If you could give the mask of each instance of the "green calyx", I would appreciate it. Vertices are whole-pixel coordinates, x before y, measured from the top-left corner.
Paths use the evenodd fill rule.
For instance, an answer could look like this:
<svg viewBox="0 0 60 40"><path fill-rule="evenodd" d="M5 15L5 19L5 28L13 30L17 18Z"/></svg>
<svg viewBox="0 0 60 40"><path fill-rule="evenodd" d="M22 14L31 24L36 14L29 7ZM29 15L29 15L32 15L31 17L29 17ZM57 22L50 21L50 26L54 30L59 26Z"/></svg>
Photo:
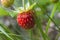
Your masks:
<svg viewBox="0 0 60 40"><path fill-rule="evenodd" d="M28 7L26 7L28 9L23 9L24 7L21 7L17 8L19 11L19 13L25 12L33 9L33 7L37 4L35 3L34 3Z"/></svg>

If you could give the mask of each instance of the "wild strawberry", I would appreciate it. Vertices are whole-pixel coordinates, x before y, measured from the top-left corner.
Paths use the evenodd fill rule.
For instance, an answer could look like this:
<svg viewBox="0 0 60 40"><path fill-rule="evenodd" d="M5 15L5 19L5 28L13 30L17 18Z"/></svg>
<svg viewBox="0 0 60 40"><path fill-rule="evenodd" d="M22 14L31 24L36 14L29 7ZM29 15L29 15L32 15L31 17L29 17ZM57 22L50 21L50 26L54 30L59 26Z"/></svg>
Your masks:
<svg viewBox="0 0 60 40"><path fill-rule="evenodd" d="M1 0L1 4L5 7L11 7L14 2L14 0Z"/></svg>
<svg viewBox="0 0 60 40"><path fill-rule="evenodd" d="M33 14L33 11L29 10L30 11L23 12L18 14L17 17L17 22L19 25L20 26L25 29L32 29L30 28L34 27L35 22Z"/></svg>

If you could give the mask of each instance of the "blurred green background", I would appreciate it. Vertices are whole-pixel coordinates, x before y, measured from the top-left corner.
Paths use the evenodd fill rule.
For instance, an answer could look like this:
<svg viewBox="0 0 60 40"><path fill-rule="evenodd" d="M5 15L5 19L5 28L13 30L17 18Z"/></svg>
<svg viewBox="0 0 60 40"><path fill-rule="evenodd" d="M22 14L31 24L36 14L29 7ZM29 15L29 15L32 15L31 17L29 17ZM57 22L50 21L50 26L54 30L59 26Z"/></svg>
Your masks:
<svg viewBox="0 0 60 40"><path fill-rule="evenodd" d="M36 19L36 24L34 28L29 30L26 30L22 28L17 24L16 17L21 6L22 7L23 6L22 1L23 0L14 0L14 4L12 5L13 7L8 8L4 7L1 3L1 0L0 1L0 40L60 40L60 0L24 0L25 3L23 4L25 4L27 9L28 5L26 5L26 4L30 3L30 7L32 4L32 7L34 3L36 3L36 5L34 5L35 6L31 9L34 10L37 18ZM16 10L13 10L14 9Z"/></svg>

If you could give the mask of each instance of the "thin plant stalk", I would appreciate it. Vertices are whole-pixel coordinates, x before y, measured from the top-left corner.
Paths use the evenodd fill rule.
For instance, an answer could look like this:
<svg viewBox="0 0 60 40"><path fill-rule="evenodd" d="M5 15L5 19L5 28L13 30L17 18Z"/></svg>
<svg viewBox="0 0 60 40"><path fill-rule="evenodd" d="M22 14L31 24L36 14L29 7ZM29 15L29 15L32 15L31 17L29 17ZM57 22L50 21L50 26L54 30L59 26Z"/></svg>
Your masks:
<svg viewBox="0 0 60 40"><path fill-rule="evenodd" d="M55 6L54 7L51 13L50 17L51 19L49 19L46 27L46 33L47 33L50 26L51 20L53 18L56 10L57 9L57 5L59 3L57 3L53 5Z"/></svg>
<svg viewBox="0 0 60 40"><path fill-rule="evenodd" d="M26 10L25 6L25 2L26 1L22 0L22 4L25 11Z"/></svg>

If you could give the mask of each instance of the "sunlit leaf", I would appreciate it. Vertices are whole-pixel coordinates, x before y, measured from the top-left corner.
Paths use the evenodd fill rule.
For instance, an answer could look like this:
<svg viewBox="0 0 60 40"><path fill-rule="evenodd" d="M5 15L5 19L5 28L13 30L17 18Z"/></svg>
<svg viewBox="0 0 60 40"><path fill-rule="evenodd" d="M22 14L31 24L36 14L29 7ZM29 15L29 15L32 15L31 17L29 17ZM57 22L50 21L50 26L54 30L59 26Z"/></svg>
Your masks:
<svg viewBox="0 0 60 40"><path fill-rule="evenodd" d="M6 16L10 15L8 13L4 8L0 7L0 16L3 16L8 15Z"/></svg>

